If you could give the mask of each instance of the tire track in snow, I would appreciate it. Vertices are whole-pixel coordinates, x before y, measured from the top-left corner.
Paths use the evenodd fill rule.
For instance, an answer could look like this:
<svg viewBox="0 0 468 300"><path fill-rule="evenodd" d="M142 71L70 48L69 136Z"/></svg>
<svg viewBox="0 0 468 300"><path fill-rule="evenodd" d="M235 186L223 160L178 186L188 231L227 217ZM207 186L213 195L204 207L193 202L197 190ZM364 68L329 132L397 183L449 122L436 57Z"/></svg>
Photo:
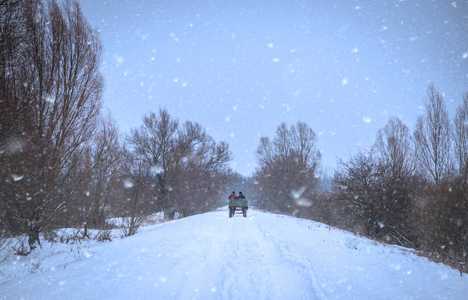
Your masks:
<svg viewBox="0 0 468 300"><path fill-rule="evenodd" d="M242 299L246 298L253 299L265 299L272 298L268 287L269 279L269 275L262 266L262 255L257 251L258 246L254 245L251 238L251 233L247 226L248 219L244 218L237 218L235 216L227 221L230 223L231 230L229 234L229 242L226 246L226 266L224 270L226 280L223 285L223 298L230 299Z"/></svg>
<svg viewBox="0 0 468 300"><path fill-rule="evenodd" d="M226 275L220 267L224 264L225 250L228 240L227 233L232 230L228 224L223 224L227 226L204 226L192 228L193 234L189 241L185 246L185 252L192 253L192 257L189 257L191 267L187 271L187 261L181 261L178 272L184 272L185 276L185 282L180 291L177 298L184 299L219 299L222 292L221 285Z"/></svg>
<svg viewBox="0 0 468 300"><path fill-rule="evenodd" d="M250 277L254 278L259 277L265 279L260 282L245 283L248 290L254 291L258 289L269 292L263 295L253 294L243 296L266 298L322 299L326 298L317 283L313 272L309 266L305 266L292 259L291 256L277 240L271 238L267 232L261 227L253 214L248 218L230 219L236 228L232 228L233 240L235 254L233 259L246 258L250 267ZM239 269L239 266L232 266L233 270ZM237 294L232 294L233 298L239 298ZM225 287L229 290L232 289L230 285Z"/></svg>
<svg viewBox="0 0 468 300"><path fill-rule="evenodd" d="M291 265L295 265L301 272L305 277L310 278L316 298L321 299L328 299L328 298L322 288L318 283L313 266L309 259L306 257L301 257L297 255L293 255L289 247L286 243L281 241L276 237L267 231L260 225L258 225L259 227L265 235L279 250L286 261L287 260Z"/></svg>

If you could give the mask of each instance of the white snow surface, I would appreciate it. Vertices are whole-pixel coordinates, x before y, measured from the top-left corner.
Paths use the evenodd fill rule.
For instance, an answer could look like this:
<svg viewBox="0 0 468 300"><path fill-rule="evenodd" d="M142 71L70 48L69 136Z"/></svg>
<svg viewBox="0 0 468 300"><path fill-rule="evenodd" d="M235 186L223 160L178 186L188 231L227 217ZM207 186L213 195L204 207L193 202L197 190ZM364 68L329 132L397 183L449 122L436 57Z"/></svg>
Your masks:
<svg viewBox="0 0 468 300"><path fill-rule="evenodd" d="M104 243L90 242L80 245L52 244L25 257L11 257L0 265L0 299L468 299L468 276L461 277L459 272L441 264L436 264L414 254L408 249L385 245L312 221L272 214L250 209L247 218L237 215L229 219L226 209L145 227L137 235Z"/></svg>

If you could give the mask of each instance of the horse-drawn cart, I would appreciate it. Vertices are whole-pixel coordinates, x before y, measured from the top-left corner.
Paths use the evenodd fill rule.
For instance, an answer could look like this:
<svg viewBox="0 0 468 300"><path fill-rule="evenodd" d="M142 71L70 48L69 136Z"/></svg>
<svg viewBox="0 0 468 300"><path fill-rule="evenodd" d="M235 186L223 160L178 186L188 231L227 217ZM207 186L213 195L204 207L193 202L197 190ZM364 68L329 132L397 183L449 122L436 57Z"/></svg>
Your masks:
<svg viewBox="0 0 468 300"><path fill-rule="evenodd" d="M229 199L229 216L230 218L233 217L236 212L241 212L245 218L246 216L247 218L248 203L246 198L237 197Z"/></svg>

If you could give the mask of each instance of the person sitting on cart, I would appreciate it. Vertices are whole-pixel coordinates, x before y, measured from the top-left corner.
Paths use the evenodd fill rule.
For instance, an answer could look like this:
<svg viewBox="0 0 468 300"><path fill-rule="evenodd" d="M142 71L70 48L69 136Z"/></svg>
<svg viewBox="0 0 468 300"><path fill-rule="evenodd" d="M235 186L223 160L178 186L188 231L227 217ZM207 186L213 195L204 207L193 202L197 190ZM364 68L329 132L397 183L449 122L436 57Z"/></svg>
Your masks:
<svg viewBox="0 0 468 300"><path fill-rule="evenodd" d="M239 196L237 197L245 199L246 198L242 192L239 192Z"/></svg>
<svg viewBox="0 0 468 300"><path fill-rule="evenodd" d="M237 196L235 192L233 191L231 195L230 195L228 199L238 198L237 197Z"/></svg>

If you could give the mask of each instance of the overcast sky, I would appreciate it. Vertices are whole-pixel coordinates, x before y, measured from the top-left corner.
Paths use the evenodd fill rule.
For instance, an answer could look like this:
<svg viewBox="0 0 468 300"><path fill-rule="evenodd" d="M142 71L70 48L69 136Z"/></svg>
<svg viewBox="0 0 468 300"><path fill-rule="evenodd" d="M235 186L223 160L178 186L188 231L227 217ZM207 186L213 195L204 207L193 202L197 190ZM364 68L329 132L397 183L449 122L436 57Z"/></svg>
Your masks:
<svg viewBox="0 0 468 300"><path fill-rule="evenodd" d="M339 158L346 159L373 144L378 129L384 127L389 117L397 116L413 131L416 118L421 111L427 88L431 82L443 93L452 118L468 88L468 1L403 1L343 1L247 0L243 1L115 0L80 0L84 13L91 25L99 30L105 48L102 70L106 83L104 98L105 107L116 120L122 133L142 124L142 115L165 107L174 118L199 122L218 141L228 142L235 158L230 167L244 175L250 175L258 166L255 154L261 136L274 137L277 126L283 121L290 125L300 121L307 123L318 135L318 148L323 152L322 166L331 173Z"/></svg>

